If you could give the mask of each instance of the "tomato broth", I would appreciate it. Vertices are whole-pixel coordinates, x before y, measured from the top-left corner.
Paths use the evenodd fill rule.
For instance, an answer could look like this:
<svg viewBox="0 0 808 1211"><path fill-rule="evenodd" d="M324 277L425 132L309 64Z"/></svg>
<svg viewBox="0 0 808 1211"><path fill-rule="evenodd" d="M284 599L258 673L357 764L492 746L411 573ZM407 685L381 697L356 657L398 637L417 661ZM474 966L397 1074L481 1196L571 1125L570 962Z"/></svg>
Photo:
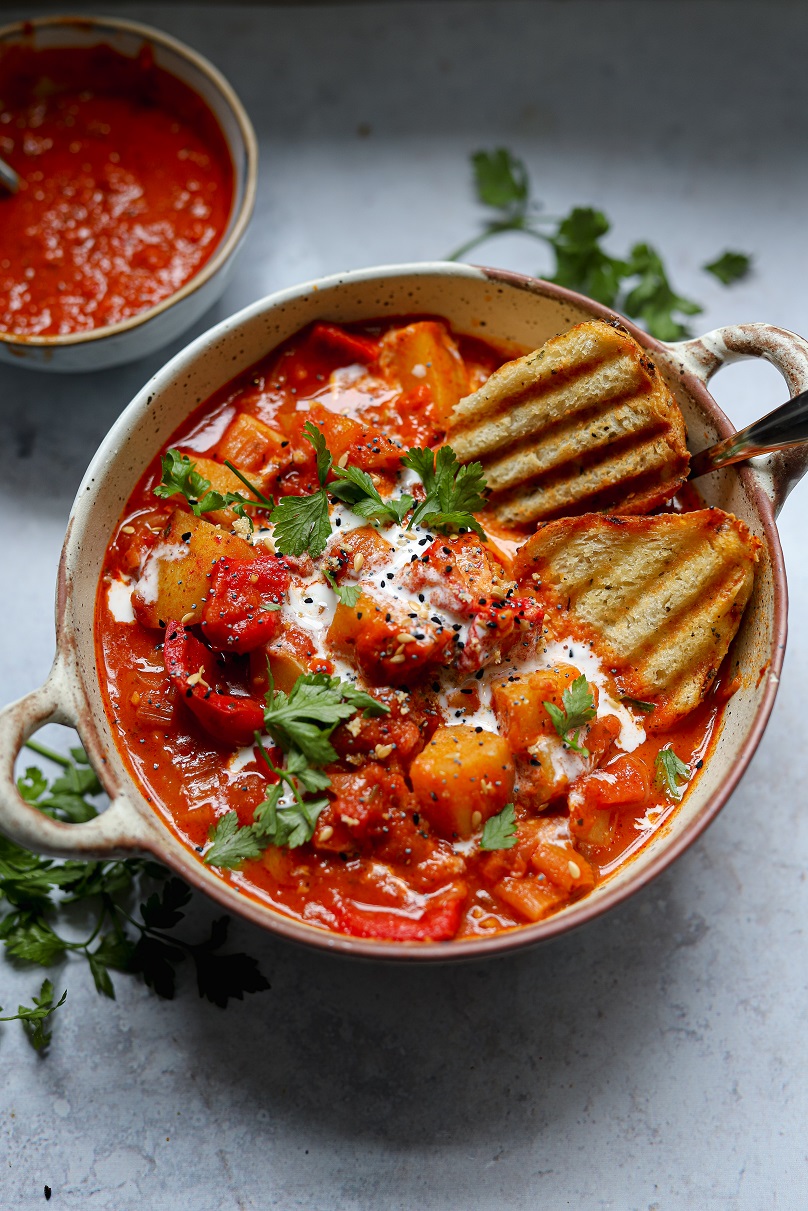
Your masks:
<svg viewBox="0 0 808 1211"><path fill-rule="evenodd" d="M151 462L130 497L106 555L96 607L97 656L108 715L119 750L145 796L176 835L230 882L285 914L336 932L406 941L462 939L530 924L585 894L663 827L678 804L685 782L659 780L659 752L674 753L692 783L715 741L724 702L715 688L678 726L662 733L644 729L651 704L628 701L609 670L601 668L590 639L543 611L533 585L511 582L510 554L527 535L499 529L480 511L490 542L473 534L360 517L339 500L328 503L329 536L321 556L277 556L268 510L246 509L255 529L224 500L196 517L191 506L210 490L239 492L251 499L313 498L323 480L306 423L318 429L333 460L328 487L346 466L362 470L383 501L397 491L411 491L415 510L426 489L399 461L409 447L440 448L454 402L479 385L506 359L494 346L456 336L440 319L405 317L362 326L313 325L198 406ZM253 829L296 746L279 726L264 725L263 706L319 674L371 696L379 710L347 712L329 733L333 757L317 763L319 814L296 834L277 830L230 864L213 862L211 837ZM577 734L554 731L547 702L568 703L561 691L584 684L588 713ZM178 475L190 466L205 479L194 494L155 495L171 459ZM205 556L202 586L190 586L201 541L220 544ZM513 691L539 677L538 707Z"/></svg>
<svg viewBox="0 0 808 1211"><path fill-rule="evenodd" d="M117 324L161 303L184 286L209 260L227 228L234 194L233 168L225 138L209 107L188 86L155 64L149 47L132 59L103 44L90 48L35 49L21 44L0 48L0 154L19 174L22 185L16 196L0 191L0 331L23 337L63 336Z"/></svg>

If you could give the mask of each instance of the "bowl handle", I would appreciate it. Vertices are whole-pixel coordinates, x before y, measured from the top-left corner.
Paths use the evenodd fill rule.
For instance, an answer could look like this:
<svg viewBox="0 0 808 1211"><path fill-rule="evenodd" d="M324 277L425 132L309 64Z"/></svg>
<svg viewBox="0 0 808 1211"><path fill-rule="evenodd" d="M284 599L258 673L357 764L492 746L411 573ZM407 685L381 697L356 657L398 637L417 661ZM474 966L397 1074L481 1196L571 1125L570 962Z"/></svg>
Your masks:
<svg viewBox="0 0 808 1211"><path fill-rule="evenodd" d="M151 829L125 794L114 795L108 809L86 823L66 823L55 820L24 800L19 793L14 776L15 761L25 742L34 732L49 722L64 723L81 731L59 692L65 681L57 665L44 685L0 711L0 831L13 841L32 851L63 858L93 859L115 857L128 857L151 851Z"/></svg>
<svg viewBox="0 0 808 1211"><path fill-rule="evenodd" d="M785 329L762 323L747 323L719 328L697 338L664 346L667 354L682 372L691 374L706 384L721 367L748 357L764 358L776 367L785 379L792 397L808 388L808 341ZM772 501L775 513L779 513L790 491L808 470L808 445L765 456L755 462L754 466L764 474L764 486Z"/></svg>

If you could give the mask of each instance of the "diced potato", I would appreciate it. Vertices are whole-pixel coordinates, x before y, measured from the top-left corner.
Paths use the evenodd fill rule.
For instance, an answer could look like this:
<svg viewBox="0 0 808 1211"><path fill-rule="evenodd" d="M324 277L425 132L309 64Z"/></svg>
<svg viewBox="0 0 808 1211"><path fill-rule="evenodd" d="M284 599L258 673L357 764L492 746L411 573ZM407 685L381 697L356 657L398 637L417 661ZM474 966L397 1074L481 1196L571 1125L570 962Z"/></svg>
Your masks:
<svg viewBox="0 0 808 1211"><path fill-rule="evenodd" d="M257 499L242 482L231 470L215 460L203 457L191 456L196 465L197 472L209 481L213 490L223 494L228 492L240 494L247 499L253 500ZM232 507L208 512L205 516L215 524L230 525L237 519Z"/></svg>
<svg viewBox="0 0 808 1211"><path fill-rule="evenodd" d="M514 782L514 763L509 747L501 736L466 725L439 728L425 748L414 760L410 768L411 782L421 810L434 828L445 836L468 838L491 816L499 813L512 798Z"/></svg>
<svg viewBox="0 0 808 1211"><path fill-rule="evenodd" d="M431 392L436 419L442 428L446 428L456 403L469 389L465 367L456 344L443 323L435 321L420 321L390 331L382 338L379 364L382 372L400 383L403 391L410 391L426 385Z"/></svg>
<svg viewBox="0 0 808 1211"><path fill-rule="evenodd" d="M492 686L492 702L499 726L514 752L525 753L543 736L558 738L551 718L543 704L548 701L563 709L562 694L580 675L580 671L571 665L559 664L553 668L534 672ZM589 686L597 706L597 687Z"/></svg>
<svg viewBox="0 0 808 1211"><path fill-rule="evenodd" d="M388 561L394 548L372 525L359 527L342 535L338 534L329 551L331 558L339 561L340 567L335 573L335 578L340 581L344 578L350 579L361 572L365 574Z"/></svg>
<svg viewBox="0 0 808 1211"><path fill-rule="evenodd" d="M544 876L568 895L578 894L591 890L594 885L594 874L589 864L572 846L568 821L551 818L536 821L536 845L530 859L530 865L535 872Z"/></svg>
<svg viewBox="0 0 808 1211"><path fill-rule="evenodd" d="M249 543L203 519L178 509L172 516L160 539L148 556L132 596L134 612L141 625L154 628L171 619L199 622L214 566L221 557L254 559L257 553Z"/></svg>
<svg viewBox="0 0 808 1211"><path fill-rule="evenodd" d="M285 440L283 434L275 430L256 417L246 413L239 413L228 427L216 452L217 456L221 463L229 461L244 471L256 471L262 469L270 462L277 463L284 461L283 444Z"/></svg>
<svg viewBox="0 0 808 1211"><path fill-rule="evenodd" d="M498 882L493 889L494 894L516 913L529 922L536 922L542 919L568 899L567 894L560 888L546 880L541 880L536 875L518 878L507 877Z"/></svg>
<svg viewBox="0 0 808 1211"><path fill-rule="evenodd" d="M287 627L267 645L250 653L250 688L256 693L264 695L268 688L267 661L273 678L275 689L289 693L300 676L311 671L310 662L315 653L311 640L305 633L294 627Z"/></svg>

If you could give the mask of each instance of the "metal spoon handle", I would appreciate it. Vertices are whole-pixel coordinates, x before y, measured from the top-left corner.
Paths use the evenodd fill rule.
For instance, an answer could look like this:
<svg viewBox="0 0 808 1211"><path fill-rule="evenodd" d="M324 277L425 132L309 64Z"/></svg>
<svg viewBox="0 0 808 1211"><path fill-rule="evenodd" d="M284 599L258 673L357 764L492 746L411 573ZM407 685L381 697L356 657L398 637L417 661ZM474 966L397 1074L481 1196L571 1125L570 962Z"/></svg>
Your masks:
<svg viewBox="0 0 808 1211"><path fill-rule="evenodd" d="M783 405L752 424L694 456L691 461L689 478L694 479L711 471L755 456L798 446L808 442L808 389L796 396Z"/></svg>
<svg viewBox="0 0 808 1211"><path fill-rule="evenodd" d="M17 193L21 184L19 175L4 159L0 158L0 185L13 194Z"/></svg>

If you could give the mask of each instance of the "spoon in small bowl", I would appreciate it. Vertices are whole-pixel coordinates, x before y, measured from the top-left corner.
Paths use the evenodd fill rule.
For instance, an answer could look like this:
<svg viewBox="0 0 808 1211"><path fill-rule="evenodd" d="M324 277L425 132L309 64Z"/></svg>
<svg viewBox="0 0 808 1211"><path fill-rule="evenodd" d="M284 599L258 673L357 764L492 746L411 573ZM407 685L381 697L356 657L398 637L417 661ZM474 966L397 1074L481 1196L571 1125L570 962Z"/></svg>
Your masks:
<svg viewBox="0 0 808 1211"><path fill-rule="evenodd" d="M691 460L689 476L691 480L722 467L759 455L795 447L808 442L808 391L804 391L767 415L725 439L696 454Z"/></svg>
<svg viewBox="0 0 808 1211"><path fill-rule="evenodd" d="M12 194L16 194L19 190L21 182L19 175L5 160L0 157L0 191L4 189Z"/></svg>

